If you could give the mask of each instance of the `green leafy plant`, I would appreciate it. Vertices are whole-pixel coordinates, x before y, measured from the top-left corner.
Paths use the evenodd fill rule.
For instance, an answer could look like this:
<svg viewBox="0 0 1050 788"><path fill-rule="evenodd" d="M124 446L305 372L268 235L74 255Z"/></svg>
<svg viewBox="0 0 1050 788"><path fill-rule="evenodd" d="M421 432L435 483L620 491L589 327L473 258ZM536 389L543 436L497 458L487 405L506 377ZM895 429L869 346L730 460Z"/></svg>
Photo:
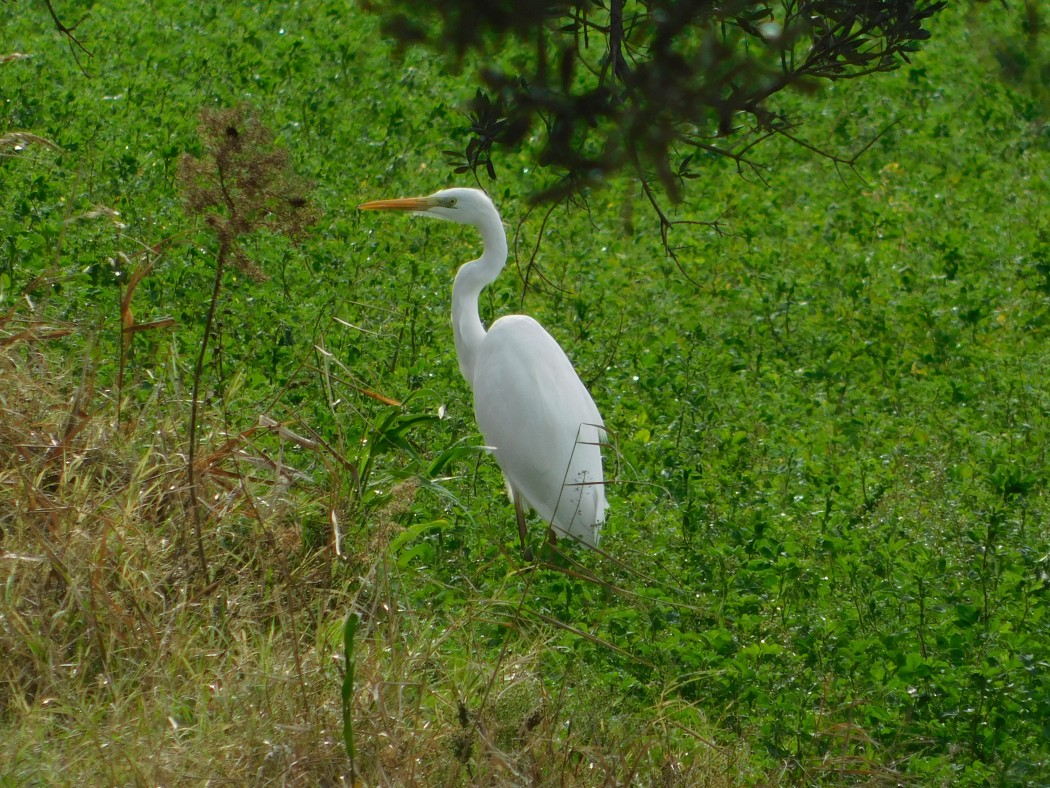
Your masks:
<svg viewBox="0 0 1050 788"><path fill-rule="evenodd" d="M492 195L518 236L508 268L479 304L485 321L516 310L539 317L571 355L607 418L610 518L599 555L564 545L523 566L499 470L481 447L447 326L451 276L476 241L453 224L406 223L401 234L370 234L349 206L380 194L421 194L448 184L445 130L463 122L458 98L477 95L472 54L459 72L410 47L398 61L377 17L335 0L288 6L113 1L76 29L93 54L86 80L41 11L0 2L5 41L23 57L0 60L0 222L0 655L0 773L0 783L168 784L214 778L245 783L350 783L342 689L352 666L353 779L369 784L937 785L1048 785L1050 479L1050 238L1040 5L952 4L936 14L920 57L876 78L771 96L802 138L848 152L877 137L851 172L775 136L763 142L758 178L739 178L733 159L681 148L688 209L721 216L719 229L691 224L674 263L663 251L660 223L636 181L611 175L581 203L537 212L527 198L551 183L535 166L543 128L514 147L471 148L483 183L487 152L500 179ZM196 109L247 102L264 107L272 141L319 187L310 196L326 214L295 248L268 227L235 239L259 282L228 252L210 331L202 333L221 242L209 223L229 219L223 204L188 219L178 160L189 150L203 166L227 140L201 141ZM209 581L201 583L185 476L190 399L197 400L196 468ZM503 74L528 65L533 42L500 44ZM470 119L481 128L502 112L492 91L488 114ZM189 392L203 342L207 344L197 397ZM347 611L359 615L347 661Z"/></svg>

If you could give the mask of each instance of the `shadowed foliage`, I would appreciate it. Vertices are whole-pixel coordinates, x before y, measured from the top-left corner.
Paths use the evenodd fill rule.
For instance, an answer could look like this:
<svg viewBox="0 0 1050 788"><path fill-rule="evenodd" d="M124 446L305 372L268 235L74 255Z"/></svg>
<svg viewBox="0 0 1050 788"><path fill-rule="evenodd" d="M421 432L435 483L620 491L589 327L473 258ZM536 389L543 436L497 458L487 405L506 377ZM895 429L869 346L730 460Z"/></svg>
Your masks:
<svg viewBox="0 0 1050 788"><path fill-rule="evenodd" d="M745 168L753 145L773 135L789 134L799 121L776 109L770 99L786 88L812 90L822 81L853 79L896 69L931 35L923 24L947 5L940 0L735 0L731 2L648 0L485 2L470 0L436 4L412 0L382 0L372 7L383 15L386 30L404 45L422 44L460 59L473 52L482 57L478 77L482 85L470 105L470 139L464 151L453 154L459 171L482 169L494 178L493 149L511 149L538 130L543 140L539 163L564 176L544 196L558 198L625 168L647 183L656 182L675 200L680 199L683 181L696 176L698 160L708 154L731 157ZM525 54L501 65L497 57L509 39L519 43Z"/></svg>

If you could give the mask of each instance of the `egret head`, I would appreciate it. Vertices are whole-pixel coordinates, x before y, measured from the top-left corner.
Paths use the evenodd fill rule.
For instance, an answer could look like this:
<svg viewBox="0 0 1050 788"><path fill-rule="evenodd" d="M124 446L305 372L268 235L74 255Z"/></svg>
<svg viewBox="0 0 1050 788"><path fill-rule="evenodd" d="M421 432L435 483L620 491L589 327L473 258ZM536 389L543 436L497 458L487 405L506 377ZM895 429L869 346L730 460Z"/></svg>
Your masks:
<svg viewBox="0 0 1050 788"><path fill-rule="evenodd" d="M439 191L426 197L390 199L367 202L358 206L359 210L383 210L406 211L425 216L478 226L486 216L498 215L494 205L487 195L478 189L462 188L453 188Z"/></svg>

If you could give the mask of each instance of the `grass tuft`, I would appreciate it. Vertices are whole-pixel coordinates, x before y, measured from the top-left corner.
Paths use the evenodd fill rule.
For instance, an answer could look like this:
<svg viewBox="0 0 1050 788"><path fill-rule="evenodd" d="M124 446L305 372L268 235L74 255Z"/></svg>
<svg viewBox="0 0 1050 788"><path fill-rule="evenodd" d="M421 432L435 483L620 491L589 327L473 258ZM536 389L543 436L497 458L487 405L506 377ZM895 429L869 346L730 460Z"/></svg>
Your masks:
<svg viewBox="0 0 1050 788"><path fill-rule="evenodd" d="M349 702L357 751L355 776L366 784L430 785L471 783L588 785L638 780L666 785L732 785L746 769L747 752L717 745L699 711L674 700L640 724L582 671L544 676L544 655L556 645L556 630L519 621L503 599L475 599L468 615L446 622L438 611L413 608L393 549L420 486L411 477L395 484L363 534L343 533L345 555L336 558L332 543L309 549L302 540L302 514L317 491L280 465L248 461L256 431L277 432L269 420L200 453L209 506L204 548L215 579L203 585L184 541L188 517L184 459L178 447L179 409L155 397L118 423L116 400L95 383L91 353L78 368L54 366L46 332L14 313L7 320L0 356L0 645L0 720L9 733L0 744L0 779L21 783L86 780L161 784L222 778L259 784L329 784L350 781L339 689L344 676L341 623L346 610L359 614L353 692ZM506 658L493 666L486 640L493 635L511 639Z"/></svg>

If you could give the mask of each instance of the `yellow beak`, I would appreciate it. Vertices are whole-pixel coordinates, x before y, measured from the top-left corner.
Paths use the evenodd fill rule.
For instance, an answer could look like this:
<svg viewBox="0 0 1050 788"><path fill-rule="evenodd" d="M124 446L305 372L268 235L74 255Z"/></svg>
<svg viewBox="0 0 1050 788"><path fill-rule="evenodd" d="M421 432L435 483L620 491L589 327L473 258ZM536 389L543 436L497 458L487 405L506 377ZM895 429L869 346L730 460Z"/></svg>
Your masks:
<svg viewBox="0 0 1050 788"><path fill-rule="evenodd" d="M384 210L405 211L424 212L433 206L434 202L428 197L418 197L414 198L408 198L388 199L372 201L358 205L358 210Z"/></svg>

